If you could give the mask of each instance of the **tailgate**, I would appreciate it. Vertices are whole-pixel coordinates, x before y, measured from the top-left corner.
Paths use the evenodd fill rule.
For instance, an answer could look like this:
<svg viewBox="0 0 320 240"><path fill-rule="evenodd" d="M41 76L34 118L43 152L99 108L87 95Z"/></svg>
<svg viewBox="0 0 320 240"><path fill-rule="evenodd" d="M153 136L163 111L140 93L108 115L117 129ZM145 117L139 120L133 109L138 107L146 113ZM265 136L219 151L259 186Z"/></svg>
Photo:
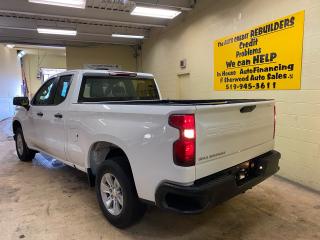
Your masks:
<svg viewBox="0 0 320 240"><path fill-rule="evenodd" d="M201 178L241 163L264 153L272 149L274 144L273 134L274 130L274 100L269 101L239 103L219 105L211 105L197 106L196 115L196 179Z"/></svg>

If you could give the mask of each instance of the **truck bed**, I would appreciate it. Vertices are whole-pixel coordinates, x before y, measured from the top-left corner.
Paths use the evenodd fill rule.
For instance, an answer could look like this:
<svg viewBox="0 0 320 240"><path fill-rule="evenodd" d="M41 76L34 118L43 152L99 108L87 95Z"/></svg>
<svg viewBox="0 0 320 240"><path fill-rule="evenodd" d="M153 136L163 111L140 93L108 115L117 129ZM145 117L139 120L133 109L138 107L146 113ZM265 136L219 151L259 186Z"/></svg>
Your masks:
<svg viewBox="0 0 320 240"><path fill-rule="evenodd" d="M96 104L97 106L101 104L114 105L126 105L135 106L138 108L131 108L132 113L144 113L152 111L152 106L159 106L167 107L168 114L187 112L193 112L196 120L196 155L195 166L196 170L195 178L200 179L211 174L236 165L260 155L273 149L274 145L274 100L270 99L218 99L196 100L169 100L137 100L115 101L87 102L82 102L85 104ZM129 114L129 110L124 108L125 114ZM142 111L140 107L145 107ZM190 111L190 107L194 108Z"/></svg>

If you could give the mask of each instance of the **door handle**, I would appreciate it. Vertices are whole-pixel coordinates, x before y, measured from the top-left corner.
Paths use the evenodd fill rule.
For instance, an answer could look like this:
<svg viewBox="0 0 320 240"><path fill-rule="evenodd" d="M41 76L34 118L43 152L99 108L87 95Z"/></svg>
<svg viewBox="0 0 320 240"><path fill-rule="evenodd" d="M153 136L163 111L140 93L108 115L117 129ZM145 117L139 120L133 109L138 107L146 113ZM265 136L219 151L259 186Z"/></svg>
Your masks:
<svg viewBox="0 0 320 240"><path fill-rule="evenodd" d="M44 115L42 112L38 112L37 115L41 117Z"/></svg>
<svg viewBox="0 0 320 240"><path fill-rule="evenodd" d="M53 116L56 118L61 118L59 119L63 118L63 115L61 113L57 113Z"/></svg>

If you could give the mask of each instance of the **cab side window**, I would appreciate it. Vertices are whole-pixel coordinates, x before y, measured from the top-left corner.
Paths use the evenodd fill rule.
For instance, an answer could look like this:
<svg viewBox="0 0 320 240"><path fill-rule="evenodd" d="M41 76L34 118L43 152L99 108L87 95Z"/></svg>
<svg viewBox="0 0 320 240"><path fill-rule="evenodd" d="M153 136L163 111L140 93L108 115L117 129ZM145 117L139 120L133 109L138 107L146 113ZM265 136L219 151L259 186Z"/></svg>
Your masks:
<svg viewBox="0 0 320 240"><path fill-rule="evenodd" d="M52 105L53 103L53 98L55 91L55 82L56 78L53 78L48 80L45 82L35 96L32 102L32 104L36 106L39 105Z"/></svg>
<svg viewBox="0 0 320 240"><path fill-rule="evenodd" d="M55 92L54 101L54 105L57 105L61 103L66 99L71 83L72 75L64 75L66 76L61 76L58 82L57 91Z"/></svg>

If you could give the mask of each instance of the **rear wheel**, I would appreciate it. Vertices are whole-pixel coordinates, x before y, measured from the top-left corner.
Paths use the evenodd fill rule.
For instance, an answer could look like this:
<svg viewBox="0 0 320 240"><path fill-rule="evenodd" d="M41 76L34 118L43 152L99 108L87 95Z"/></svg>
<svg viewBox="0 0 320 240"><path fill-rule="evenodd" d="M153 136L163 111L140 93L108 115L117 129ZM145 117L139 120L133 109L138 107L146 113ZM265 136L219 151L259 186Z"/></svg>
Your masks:
<svg viewBox="0 0 320 240"><path fill-rule="evenodd" d="M35 156L36 152L33 150L29 149L25 141L22 129L20 128L18 128L15 133L15 138L16 148L17 154L20 160L25 162L26 161L32 161L32 160Z"/></svg>
<svg viewBox="0 0 320 240"><path fill-rule="evenodd" d="M139 201L130 171L123 162L126 160L121 157L114 157L109 159L99 167L95 185L98 201L101 209L108 221L113 225L119 228L126 228L138 221L143 215L145 211L145 206Z"/></svg>

